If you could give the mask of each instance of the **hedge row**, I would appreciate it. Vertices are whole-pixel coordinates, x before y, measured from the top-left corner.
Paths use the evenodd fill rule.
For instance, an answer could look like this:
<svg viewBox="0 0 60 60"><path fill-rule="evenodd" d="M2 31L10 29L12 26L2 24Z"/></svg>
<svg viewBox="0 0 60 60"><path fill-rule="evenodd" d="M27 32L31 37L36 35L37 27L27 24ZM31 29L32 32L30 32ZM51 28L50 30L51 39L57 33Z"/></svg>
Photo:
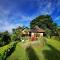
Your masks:
<svg viewBox="0 0 60 60"><path fill-rule="evenodd" d="M6 59L10 54L11 56L11 54L15 49L17 42L13 42L5 46L0 48L0 60L6 60Z"/></svg>

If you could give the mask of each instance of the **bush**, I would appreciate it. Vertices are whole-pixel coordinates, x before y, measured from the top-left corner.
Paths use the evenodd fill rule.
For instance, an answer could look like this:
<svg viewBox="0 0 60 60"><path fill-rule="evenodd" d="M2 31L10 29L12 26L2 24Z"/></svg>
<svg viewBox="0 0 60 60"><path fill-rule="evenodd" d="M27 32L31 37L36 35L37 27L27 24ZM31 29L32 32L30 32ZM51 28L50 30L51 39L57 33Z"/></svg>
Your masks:
<svg viewBox="0 0 60 60"><path fill-rule="evenodd" d="M10 35L7 31L6 32L0 33L0 47L10 43L11 40Z"/></svg>
<svg viewBox="0 0 60 60"><path fill-rule="evenodd" d="M20 41L21 39L21 37L16 35L17 34L12 34L11 39L11 41Z"/></svg>
<svg viewBox="0 0 60 60"><path fill-rule="evenodd" d="M15 49L17 42L13 42L5 46L0 48L0 60L5 60L10 54L11 56L11 54Z"/></svg>

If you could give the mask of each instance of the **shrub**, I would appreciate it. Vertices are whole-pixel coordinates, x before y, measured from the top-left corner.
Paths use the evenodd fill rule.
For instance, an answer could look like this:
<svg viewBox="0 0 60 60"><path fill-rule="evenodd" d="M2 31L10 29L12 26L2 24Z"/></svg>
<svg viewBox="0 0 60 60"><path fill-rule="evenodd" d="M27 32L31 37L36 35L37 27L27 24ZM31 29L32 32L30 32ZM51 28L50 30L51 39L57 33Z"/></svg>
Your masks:
<svg viewBox="0 0 60 60"><path fill-rule="evenodd" d="M10 54L11 56L11 54L15 49L17 42L13 42L5 46L0 48L0 60L5 60Z"/></svg>

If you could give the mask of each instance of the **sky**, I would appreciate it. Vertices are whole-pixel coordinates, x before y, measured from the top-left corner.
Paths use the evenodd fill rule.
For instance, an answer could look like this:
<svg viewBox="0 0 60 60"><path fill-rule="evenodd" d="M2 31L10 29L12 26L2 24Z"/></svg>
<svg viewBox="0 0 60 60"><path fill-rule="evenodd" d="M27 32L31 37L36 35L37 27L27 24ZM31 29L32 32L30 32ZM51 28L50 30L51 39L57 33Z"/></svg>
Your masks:
<svg viewBox="0 0 60 60"><path fill-rule="evenodd" d="M19 26L29 26L30 21L37 17L37 16L42 15L46 15L47 14L52 16L54 22L57 23L58 26L60 26L60 0L0 0L0 32L2 32L8 30L10 33L14 27L15 28Z"/></svg>

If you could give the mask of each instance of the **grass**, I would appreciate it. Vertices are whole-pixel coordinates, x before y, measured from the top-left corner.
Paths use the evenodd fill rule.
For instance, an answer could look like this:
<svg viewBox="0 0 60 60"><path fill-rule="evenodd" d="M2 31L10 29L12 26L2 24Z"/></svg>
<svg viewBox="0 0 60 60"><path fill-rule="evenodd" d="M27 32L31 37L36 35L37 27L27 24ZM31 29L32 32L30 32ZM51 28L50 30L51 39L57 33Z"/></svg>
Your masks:
<svg viewBox="0 0 60 60"><path fill-rule="evenodd" d="M47 37L47 44L43 47L38 44L37 45L33 44L32 46L32 44L29 46L29 42L25 43L27 42L23 43L19 42L16 46L16 48L14 52L13 51L12 55L7 58L7 60L60 60L60 41L55 40L51 39L48 39ZM27 47L23 46L25 45L28 45ZM30 43L31 43L31 42L30 41Z"/></svg>
<svg viewBox="0 0 60 60"><path fill-rule="evenodd" d="M7 46L0 47L0 60L2 56L3 58L5 50L7 50L9 46L10 45L5 45Z"/></svg>
<svg viewBox="0 0 60 60"><path fill-rule="evenodd" d="M5 60L8 56L12 55L11 54L15 49L15 47L17 42L11 42L11 43L2 47L0 47L0 60Z"/></svg>
<svg viewBox="0 0 60 60"><path fill-rule="evenodd" d="M19 42L17 45L15 50L10 57L7 58L7 60L27 60L27 56L26 55L25 49L20 45L23 45Z"/></svg>

